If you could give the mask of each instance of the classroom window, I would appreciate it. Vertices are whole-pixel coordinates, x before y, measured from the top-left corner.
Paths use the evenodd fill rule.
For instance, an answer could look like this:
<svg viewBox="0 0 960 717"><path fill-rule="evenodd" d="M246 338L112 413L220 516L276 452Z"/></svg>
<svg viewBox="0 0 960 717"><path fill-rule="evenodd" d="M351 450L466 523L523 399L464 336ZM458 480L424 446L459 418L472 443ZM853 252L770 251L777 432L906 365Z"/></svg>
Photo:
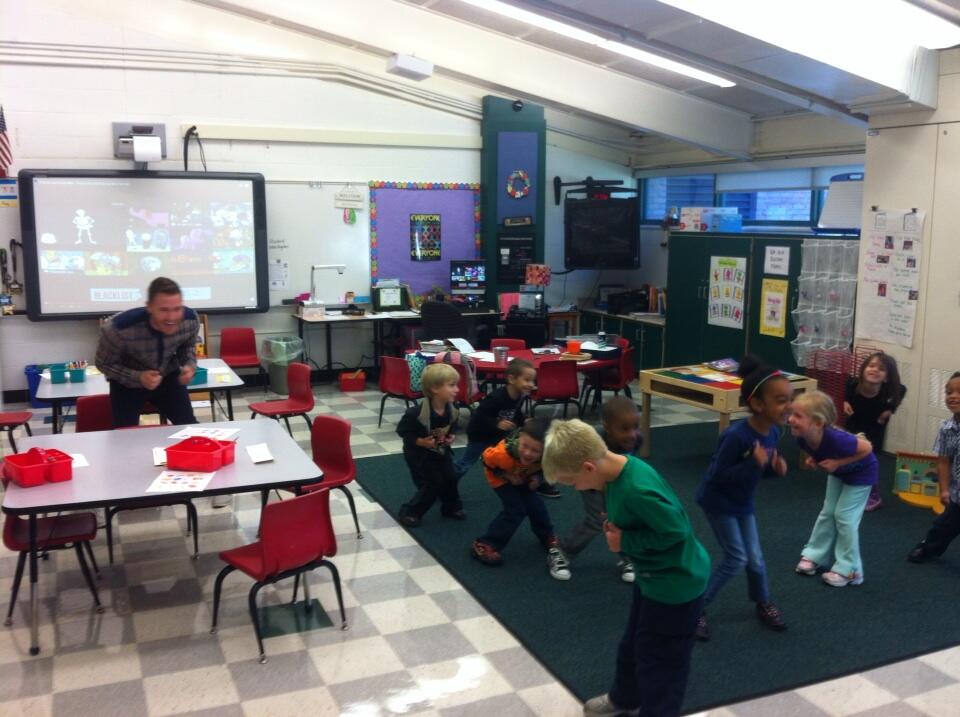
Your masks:
<svg viewBox="0 0 960 717"><path fill-rule="evenodd" d="M692 176L658 177L643 180L643 197L644 201L643 222L648 223L661 223L670 208L715 206L714 186L715 188L715 175L690 175Z"/></svg>
<svg viewBox="0 0 960 717"><path fill-rule="evenodd" d="M720 206L737 208L745 223L773 223L777 224L794 223L811 224L813 201L813 192L808 189L796 190L771 190L740 192L724 192L720 194Z"/></svg>

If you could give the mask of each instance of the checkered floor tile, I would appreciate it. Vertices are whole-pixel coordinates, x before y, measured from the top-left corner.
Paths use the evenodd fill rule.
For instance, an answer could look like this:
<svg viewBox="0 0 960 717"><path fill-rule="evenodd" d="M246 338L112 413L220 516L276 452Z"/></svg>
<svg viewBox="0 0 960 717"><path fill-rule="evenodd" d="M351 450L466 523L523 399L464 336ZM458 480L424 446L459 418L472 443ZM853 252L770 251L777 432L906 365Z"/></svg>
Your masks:
<svg viewBox="0 0 960 717"><path fill-rule="evenodd" d="M206 499L198 501L201 531L199 560L191 560L185 513L179 506L119 513L115 564L109 565L102 539L94 549L103 574L99 592L106 612L96 615L72 552L55 553L41 563L41 656L30 658L25 585L10 628L0 628L0 715L235 715L528 715L571 716L581 714L581 706L474 598L375 503L354 486L363 539L357 539L346 500L334 494L331 508L339 545L335 561L342 577L349 630L341 632L331 583L318 576L311 581L311 595L325 607L334 625L266 639L269 662L260 666L247 611L248 580L234 573L225 582L218 633L209 634L213 581L221 566L218 551L255 539L260 498L238 495L227 508L214 509ZM703 713L704 717L955 716L960 698L960 647L872 671ZM380 395L376 390L346 395L324 385L316 388L317 413L337 413L353 422L352 447L356 457L399 452L401 446L393 429L404 407L401 401L386 400L382 426L378 426ZM655 399L651 419L654 426L716 419L716 413ZM0 548L0 594L10 594L17 556ZM263 604L280 607L291 600L290 585L260 591ZM234 400L236 418L247 419L246 402L263 400L263 391L250 389ZM295 439L309 453L309 432L304 421L292 421ZM44 410L32 409L34 434L50 433ZM197 408L199 420L210 420L210 408Z"/></svg>

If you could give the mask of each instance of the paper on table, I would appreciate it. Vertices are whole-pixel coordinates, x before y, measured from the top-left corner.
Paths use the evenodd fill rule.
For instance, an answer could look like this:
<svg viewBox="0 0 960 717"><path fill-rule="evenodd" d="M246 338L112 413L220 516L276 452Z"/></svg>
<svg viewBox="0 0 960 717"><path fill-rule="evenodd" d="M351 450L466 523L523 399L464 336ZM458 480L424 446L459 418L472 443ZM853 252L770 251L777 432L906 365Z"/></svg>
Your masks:
<svg viewBox="0 0 960 717"><path fill-rule="evenodd" d="M203 491L216 473L207 473L180 471L171 471L167 470L160 473L151 485L147 488L147 492L172 492Z"/></svg>
<svg viewBox="0 0 960 717"><path fill-rule="evenodd" d="M470 354L475 351L474 347L466 339L460 338L448 338L447 341L451 343L459 352L466 354Z"/></svg>
<svg viewBox="0 0 960 717"><path fill-rule="evenodd" d="M217 382L222 383L228 383L231 381L231 377L228 375L217 375L216 378Z"/></svg>
<svg viewBox="0 0 960 717"><path fill-rule="evenodd" d="M152 450L153 461L155 466L159 466L166 465L166 457L165 448L161 447L153 447Z"/></svg>
<svg viewBox="0 0 960 717"><path fill-rule="evenodd" d="M246 449L253 463L258 463L272 461L273 457L266 443L260 443L247 446Z"/></svg>
<svg viewBox="0 0 960 717"><path fill-rule="evenodd" d="M579 366L586 366L598 363L598 361L594 359L589 359L591 360L578 361L577 364Z"/></svg>
<svg viewBox="0 0 960 717"><path fill-rule="evenodd" d="M83 454L77 453L71 453L72 460L72 468L89 467L89 463Z"/></svg>
<svg viewBox="0 0 960 717"><path fill-rule="evenodd" d="M239 429L229 428L212 428L195 426L191 426L185 428L170 436L170 438L177 439L182 439L194 436L200 436L218 440L227 440L239 432Z"/></svg>
<svg viewBox="0 0 960 717"><path fill-rule="evenodd" d="M469 357L475 359L479 361L489 362L493 362L496 358L492 352L479 351L468 354Z"/></svg>
<svg viewBox="0 0 960 717"><path fill-rule="evenodd" d="M231 371L230 367L226 366L216 367L208 368L207 371L208 374L227 374Z"/></svg>

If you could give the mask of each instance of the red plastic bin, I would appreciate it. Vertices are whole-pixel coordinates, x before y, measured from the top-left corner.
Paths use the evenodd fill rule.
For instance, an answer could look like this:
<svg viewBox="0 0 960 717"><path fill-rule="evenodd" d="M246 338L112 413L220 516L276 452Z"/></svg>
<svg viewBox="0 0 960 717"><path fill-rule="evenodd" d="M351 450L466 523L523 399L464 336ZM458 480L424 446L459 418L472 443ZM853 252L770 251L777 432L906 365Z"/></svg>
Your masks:
<svg viewBox="0 0 960 717"><path fill-rule="evenodd" d="M12 455L7 457L4 462L3 468L5 476L22 487L32 487L48 482L58 482L72 479L72 456L55 449L47 449L33 448L26 452Z"/></svg>
<svg viewBox="0 0 960 717"><path fill-rule="evenodd" d="M235 453L235 443L230 441L219 441L199 436L193 436L185 439L178 443L166 448L167 467L173 470L179 470L205 472L215 471L223 466L233 462Z"/></svg>

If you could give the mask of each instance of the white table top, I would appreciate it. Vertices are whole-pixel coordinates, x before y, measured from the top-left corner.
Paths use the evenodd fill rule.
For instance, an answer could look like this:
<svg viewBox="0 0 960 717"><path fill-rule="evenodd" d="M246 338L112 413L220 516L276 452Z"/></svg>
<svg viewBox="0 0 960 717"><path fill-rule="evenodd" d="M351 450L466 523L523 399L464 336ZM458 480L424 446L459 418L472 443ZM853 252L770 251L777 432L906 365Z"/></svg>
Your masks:
<svg viewBox="0 0 960 717"><path fill-rule="evenodd" d="M196 496L245 492L314 482L322 477L322 471L278 423L268 419L203 424L203 428L218 427L238 428L235 462L217 471L206 490L181 493L147 493L147 489L165 467L153 465L152 450L154 446L166 447L179 441L170 437L185 426L161 426L98 432L58 434L26 438L21 441L22 452L33 447L54 448L70 454L81 453L87 460L90 466L73 469L73 478L68 481L26 488L10 483L5 492L2 507L4 513L51 512L109 505L138 500L176 496ZM274 460L254 465L244 446L266 442Z"/></svg>
<svg viewBox="0 0 960 717"><path fill-rule="evenodd" d="M92 374L88 371L85 380L79 383L74 383L70 381L60 384L53 384L49 379L49 374L42 375L36 394L37 400L50 401L61 401L75 399L82 396L96 395L109 393L109 386L107 380L101 373ZM208 383L187 386L188 392L212 392L241 387L245 385L243 381L222 359L216 358L198 359L198 366L203 368L220 370L215 374L208 374ZM229 381L223 382L217 381L216 375L229 375Z"/></svg>

